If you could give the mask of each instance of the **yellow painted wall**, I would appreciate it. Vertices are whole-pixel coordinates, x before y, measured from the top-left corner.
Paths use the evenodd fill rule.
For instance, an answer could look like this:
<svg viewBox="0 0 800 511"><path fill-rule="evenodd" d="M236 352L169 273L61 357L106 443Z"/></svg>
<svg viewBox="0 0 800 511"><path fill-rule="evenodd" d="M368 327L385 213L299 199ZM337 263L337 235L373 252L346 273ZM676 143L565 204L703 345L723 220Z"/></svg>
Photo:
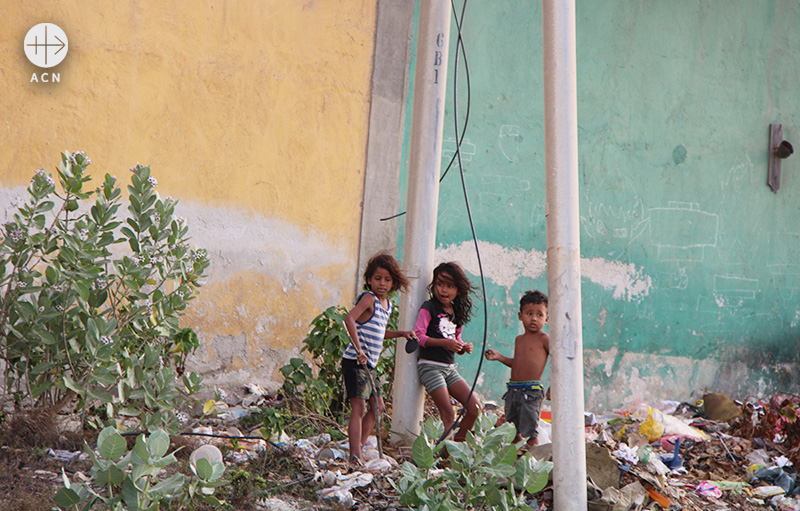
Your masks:
<svg viewBox="0 0 800 511"><path fill-rule="evenodd" d="M274 379L276 369L297 353L310 320L326 306L352 301L358 245L376 9L376 0L263 0L162 2L153 0L87 2L69 1L4 2L0 34L0 141L0 188L6 198L19 194L37 167L52 171L60 152L83 150L93 159L92 175L108 172L127 182L127 169L135 163L151 164L161 195L179 199L196 245L209 248L213 269L185 324L198 330L204 345L194 362L210 374L210 382ZM22 48L26 31L40 22L56 23L69 37L69 52L63 63L44 71L29 63ZM59 83L31 83L32 73L59 72Z"/></svg>

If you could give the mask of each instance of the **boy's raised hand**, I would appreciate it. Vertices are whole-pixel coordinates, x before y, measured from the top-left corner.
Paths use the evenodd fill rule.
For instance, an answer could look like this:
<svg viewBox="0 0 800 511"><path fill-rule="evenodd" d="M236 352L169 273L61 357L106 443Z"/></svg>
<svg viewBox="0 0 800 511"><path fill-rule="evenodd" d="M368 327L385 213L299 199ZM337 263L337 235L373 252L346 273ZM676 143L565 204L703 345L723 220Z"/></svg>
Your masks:
<svg viewBox="0 0 800 511"><path fill-rule="evenodd" d="M486 350L485 354L485 358L488 360L498 360L499 352L491 348Z"/></svg>

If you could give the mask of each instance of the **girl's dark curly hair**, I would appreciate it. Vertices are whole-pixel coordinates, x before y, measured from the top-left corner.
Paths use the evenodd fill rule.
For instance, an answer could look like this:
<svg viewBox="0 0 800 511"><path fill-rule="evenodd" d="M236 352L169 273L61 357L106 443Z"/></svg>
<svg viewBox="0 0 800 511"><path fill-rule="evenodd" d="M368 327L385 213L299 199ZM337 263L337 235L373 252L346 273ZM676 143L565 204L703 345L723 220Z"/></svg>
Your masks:
<svg viewBox="0 0 800 511"><path fill-rule="evenodd" d="M368 262L364 274L364 278L365 282L364 287L365 290L371 290L369 284L370 279L378 268L382 268L389 272L393 280L390 292L394 292L400 289L406 291L409 284L409 280L402 271L399 264L393 256L385 252L380 252L372 257Z"/></svg>
<svg viewBox="0 0 800 511"><path fill-rule="evenodd" d="M455 321L457 325L463 326L470 320L472 312L473 306L471 295L474 294L475 288L472 284L459 264L455 262L446 262L438 265L433 272L433 278L427 289L431 299L436 300L433 290L434 284L438 278L452 282L456 287L457 291L457 295L452 303L454 311Z"/></svg>

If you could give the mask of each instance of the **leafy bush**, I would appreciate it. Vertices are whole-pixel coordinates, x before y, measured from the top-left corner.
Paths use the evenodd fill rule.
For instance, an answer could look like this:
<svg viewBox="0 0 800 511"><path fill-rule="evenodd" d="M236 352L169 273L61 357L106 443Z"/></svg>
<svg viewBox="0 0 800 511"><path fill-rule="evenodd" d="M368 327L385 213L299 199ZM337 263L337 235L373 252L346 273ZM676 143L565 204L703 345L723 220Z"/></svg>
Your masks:
<svg viewBox="0 0 800 511"><path fill-rule="evenodd" d="M302 396L302 401L308 409L333 417L337 416L342 410L341 374L340 365L342 356L349 341L343 322L347 312L346 308L338 306L331 306L315 318L311 324L311 330L303 342L302 351L308 352L316 369L316 372L301 358L292 358L289 364L279 369L284 377L283 391L287 397Z"/></svg>
<svg viewBox="0 0 800 511"><path fill-rule="evenodd" d="M473 431L468 433L465 442L446 441L437 445L436 440L444 433L442 422L429 418L412 447L412 456L414 463L404 462L402 466L402 477L396 482L390 480L393 487L401 493L400 505L418 509L439 510L483 509L530 510L524 499L525 493L535 493L544 489L553 466L552 462L536 460L528 453L517 459L517 448L512 442L516 434L514 425L508 422L495 429L495 415L480 415ZM449 455L450 466L442 470L438 468L438 459L435 455L446 447Z"/></svg>
<svg viewBox="0 0 800 511"><path fill-rule="evenodd" d="M335 419L341 419L345 406L341 367L341 361L350 339L344 325L344 319L348 312L348 308L341 306L331 306L312 320L310 330L303 342L302 351L309 353L313 367L300 358L292 358L289 364L279 369L284 377L283 391L287 397L302 396L302 402L307 409L318 412ZM375 370L382 381L382 395L390 395L394 371L395 339L386 339L384 343L384 348ZM399 308L393 303L393 312L386 329L396 330Z"/></svg>
<svg viewBox="0 0 800 511"><path fill-rule="evenodd" d="M209 263L206 252L189 248L187 222L174 217L175 200L159 198L149 166L133 166L126 217L120 216L121 194L116 178L107 173L97 190L87 190L90 177L85 171L92 161L82 153L63 153L56 172L60 191L51 175L39 169L27 189L28 196L4 226L0 254L0 357L4 365L3 390L13 395L16 403L58 409L78 395L80 408L88 422L99 427L104 420L124 416L137 417L143 426L175 427L175 415L164 411L176 409L178 396L195 393L200 387L200 377L183 373L185 359L198 345L194 331L179 328L179 317L196 294ZM127 243L128 252L117 245Z"/></svg>
<svg viewBox="0 0 800 511"><path fill-rule="evenodd" d="M56 494L54 501L62 509L89 510L98 502L102 502L110 510L158 510L162 501L177 500L184 505L199 501L219 507L223 502L214 497L215 488L227 483L221 477L226 469L221 461L211 462L203 457L190 466L194 477L190 478L178 473L166 478L160 477L165 468L176 461L174 453L166 454L170 444L169 434L157 428L148 438L143 434L138 436L134 448L127 452L127 442L113 427L103 428L98 437L96 452L85 444L85 449L94 464L91 470L91 483L75 484L63 473L64 485Z"/></svg>

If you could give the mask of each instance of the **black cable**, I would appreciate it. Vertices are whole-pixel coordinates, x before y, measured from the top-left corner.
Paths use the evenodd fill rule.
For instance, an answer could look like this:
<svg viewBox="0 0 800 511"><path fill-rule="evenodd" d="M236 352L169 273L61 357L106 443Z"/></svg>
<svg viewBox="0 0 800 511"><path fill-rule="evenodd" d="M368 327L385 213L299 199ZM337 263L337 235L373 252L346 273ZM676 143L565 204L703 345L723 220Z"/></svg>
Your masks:
<svg viewBox="0 0 800 511"><path fill-rule="evenodd" d="M264 440L276 448L282 448L283 446L260 436L248 436L226 435L205 433L185 432L180 432L179 436L200 436L217 438L230 439ZM122 436L137 436L141 434L145 434L147 432L127 432L119 434Z"/></svg>
<svg viewBox="0 0 800 511"><path fill-rule="evenodd" d="M458 137L458 128L456 125L456 150L444 171L438 180L441 183L449 171L459 154L459 149L465 136L469 120L471 101L471 96L470 77L467 59L461 35L461 23L463 19L467 0L462 7L461 20L456 19L456 24L458 32L458 37L456 49L456 68L454 72L457 75L458 52L460 47L464 62L464 66L466 79L467 95L466 110L461 137ZM380 219L380 221L387 221L404 215L408 212L405 211ZM455 15L455 9L454 0L451 0L451 6Z"/></svg>
<svg viewBox="0 0 800 511"><path fill-rule="evenodd" d="M479 363L475 378L465 402L453 423L436 442L437 445L443 441L455 427L460 424L472 396L480 374L486 348L488 329L488 305L486 295L485 280L477 237L469 203L468 192L466 186L460 148L460 141L456 146L456 153L461 179L465 203L478 263L484 309L484 326L482 346ZM458 96L457 92L458 78L458 48L460 45L465 62L465 71L469 77L461 31L467 0L464 0L461 13L461 21L456 17L456 23L458 34L453 84L454 95L454 113L455 139L459 140L458 123ZM469 88L469 79L467 78L468 97L467 102L468 108L470 103ZM455 14L454 0L451 0L451 5Z"/></svg>
<svg viewBox="0 0 800 511"><path fill-rule="evenodd" d="M468 125L471 105L471 95L470 76L467 58L461 32L461 28L463 24L467 0L465 0L462 6L461 19L455 18L455 13L456 9L454 0L451 0L451 5L454 15L458 35L455 55L454 68L454 106L457 100L457 94L458 58L459 46L461 49L461 54L463 57L467 92L466 109L462 132L460 138L458 137L457 104L454 111L455 128L456 150L448 165L438 181L441 182L447 174L457 156L459 163L459 168L463 169L460 156L460 148L466 133L466 129Z"/></svg>

